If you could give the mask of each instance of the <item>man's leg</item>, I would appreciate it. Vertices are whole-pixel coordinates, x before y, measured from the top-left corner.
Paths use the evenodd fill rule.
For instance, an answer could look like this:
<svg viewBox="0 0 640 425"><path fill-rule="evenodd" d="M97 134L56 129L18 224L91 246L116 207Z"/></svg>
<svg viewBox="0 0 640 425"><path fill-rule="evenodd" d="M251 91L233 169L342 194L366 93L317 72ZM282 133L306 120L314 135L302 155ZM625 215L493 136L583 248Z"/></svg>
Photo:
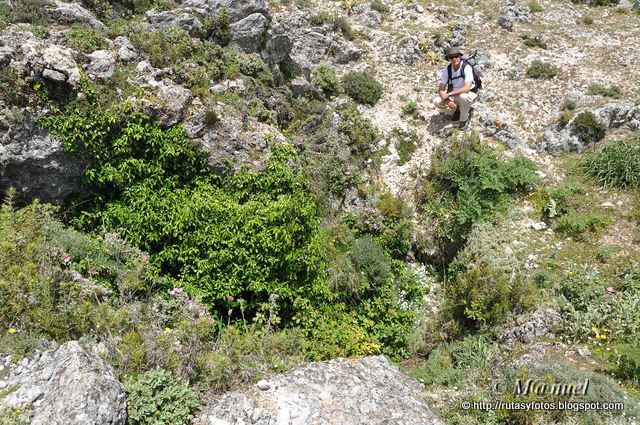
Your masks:
<svg viewBox="0 0 640 425"><path fill-rule="evenodd" d="M448 108L447 104L441 99L439 95L436 95L432 100L433 105L441 112L443 112L449 115L452 115L454 111Z"/></svg>
<svg viewBox="0 0 640 425"><path fill-rule="evenodd" d="M460 122L466 122L469 118L469 112L473 103L474 103L477 98L477 94L472 92L467 92L454 97L453 95L452 99L458 106L459 111L460 109Z"/></svg>

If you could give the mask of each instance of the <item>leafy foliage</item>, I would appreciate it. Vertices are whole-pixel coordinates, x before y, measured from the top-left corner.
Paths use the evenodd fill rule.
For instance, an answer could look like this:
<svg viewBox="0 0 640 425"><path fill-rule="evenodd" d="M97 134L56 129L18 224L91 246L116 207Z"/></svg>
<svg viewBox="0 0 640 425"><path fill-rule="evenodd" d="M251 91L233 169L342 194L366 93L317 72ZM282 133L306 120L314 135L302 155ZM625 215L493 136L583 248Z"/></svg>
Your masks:
<svg viewBox="0 0 640 425"><path fill-rule="evenodd" d="M84 53L88 53L108 47L108 43L105 37L104 31L83 25L76 24L72 28L66 35L66 44L71 48Z"/></svg>
<svg viewBox="0 0 640 425"><path fill-rule="evenodd" d="M128 417L129 424L137 425L168 423L184 425L191 423L191 415L199 406L197 399L185 383L175 379L170 372L162 369L153 369L143 374L127 378L124 384L127 395Z"/></svg>
<svg viewBox="0 0 640 425"><path fill-rule="evenodd" d="M342 83L345 93L359 103L363 103L373 105L378 101L382 94L383 87L380 83L376 81L372 75L366 72L350 72L342 78Z"/></svg>
<svg viewBox="0 0 640 425"><path fill-rule="evenodd" d="M454 143L450 153L446 156L442 150L435 155L433 168L426 186L424 195L427 209L431 211L439 221L439 233L441 237L452 242L464 240L473 223L487 219L496 211L503 207L510 197L533 185L537 180L533 163L525 157L520 156L507 160L500 159L491 149L474 144L470 148L463 139Z"/></svg>
<svg viewBox="0 0 640 425"><path fill-rule="evenodd" d="M396 127L391 131L391 136L396 139L396 148L399 158L398 165L403 165L408 162L415 151L419 140L417 133L413 130L406 131Z"/></svg>
<svg viewBox="0 0 640 425"><path fill-rule="evenodd" d="M339 107L338 112L343 121L340 126L340 131L347 136L352 152L357 153L365 157L370 155L373 145L380 137L375 126L374 126L358 112L356 105L352 103L346 103Z"/></svg>
<svg viewBox="0 0 640 425"><path fill-rule="evenodd" d="M621 98L622 94L622 90L618 85L613 85L608 87L595 83L589 85L587 91L589 95L601 95L607 97L611 97L617 99Z"/></svg>
<svg viewBox="0 0 640 425"><path fill-rule="evenodd" d="M607 127L598 120L592 112L586 111L588 112L583 112L577 115L571 125L571 131L583 144L593 144L598 142L603 139L606 133Z"/></svg>
<svg viewBox="0 0 640 425"><path fill-rule="evenodd" d="M332 67L326 64L322 64L314 68L312 72L313 81L320 90L328 97L336 95L341 91L340 81Z"/></svg>
<svg viewBox="0 0 640 425"><path fill-rule="evenodd" d="M608 187L618 187L623 188L640 186L640 143L637 141L618 141L606 145L597 151L587 156L582 164L587 174L595 178L598 184Z"/></svg>
<svg viewBox="0 0 640 425"><path fill-rule="evenodd" d="M559 68L549 63L543 62L539 60L534 60L527 69L526 74L527 77L537 79L550 79L557 75L559 71Z"/></svg>

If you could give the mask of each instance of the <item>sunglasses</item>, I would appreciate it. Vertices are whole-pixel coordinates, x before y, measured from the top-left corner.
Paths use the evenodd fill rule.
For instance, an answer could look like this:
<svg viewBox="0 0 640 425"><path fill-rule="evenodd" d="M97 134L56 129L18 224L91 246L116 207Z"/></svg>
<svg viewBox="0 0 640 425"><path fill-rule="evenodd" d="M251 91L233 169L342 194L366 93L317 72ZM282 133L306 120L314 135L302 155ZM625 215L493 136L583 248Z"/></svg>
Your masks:
<svg viewBox="0 0 640 425"><path fill-rule="evenodd" d="M452 55L454 56L449 56L445 58L448 60L452 60L450 59L459 58L463 56L461 55Z"/></svg>

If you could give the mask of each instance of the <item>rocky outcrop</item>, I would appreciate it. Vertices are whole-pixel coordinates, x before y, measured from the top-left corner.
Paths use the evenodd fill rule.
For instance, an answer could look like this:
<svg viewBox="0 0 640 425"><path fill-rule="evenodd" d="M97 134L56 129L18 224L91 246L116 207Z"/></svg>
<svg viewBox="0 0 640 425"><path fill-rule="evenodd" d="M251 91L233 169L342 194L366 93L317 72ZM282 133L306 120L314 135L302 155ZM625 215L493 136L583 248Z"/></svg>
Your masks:
<svg viewBox="0 0 640 425"><path fill-rule="evenodd" d="M598 122L608 129L615 128L622 128L634 131L640 130L640 105L636 105L632 102L628 101L616 101L608 103L602 107L591 111L578 110L566 124L558 123L553 126L544 132L543 138L538 146L538 150L556 154L567 151L582 152L593 144L588 141L581 140L575 133L574 128L574 123L577 117L583 112L592 112Z"/></svg>
<svg viewBox="0 0 640 425"><path fill-rule="evenodd" d="M204 27L197 17L180 9L164 11L151 10L147 11L145 15L148 22L153 28L166 31L172 28L176 28L181 29L188 33L191 37L195 37L199 36L203 33Z"/></svg>
<svg viewBox="0 0 640 425"><path fill-rule="evenodd" d="M98 50L93 52L89 55L90 63L88 68L89 73L98 78L106 80L112 77L115 71L116 61L114 54L107 50Z"/></svg>
<svg viewBox="0 0 640 425"><path fill-rule="evenodd" d="M0 380L0 389L7 393L0 401L0 404L12 409L19 409L31 415L30 424L35 425L63 424L68 425L124 425L126 421L126 405L124 387L116 380L113 368L85 350L77 343L73 341L64 344L58 348L41 353L30 361L26 359L17 364L8 364L8 373L4 379Z"/></svg>
<svg viewBox="0 0 640 425"><path fill-rule="evenodd" d="M442 424L419 395L422 386L416 381L404 375L382 356L352 360L340 359L315 363L293 370L267 381L260 381L256 386L245 391L228 393L203 410L194 423L198 425L226 424L230 425L249 424L263 425L272 424L351 424L374 425L378 424L413 425Z"/></svg>
<svg viewBox="0 0 640 425"><path fill-rule="evenodd" d="M559 329L562 325L562 317L555 309L548 308L535 311L526 317L516 326L503 332L500 336L501 341L508 347L512 347L515 341L525 344L531 344L536 338L543 337L554 337L554 330Z"/></svg>
<svg viewBox="0 0 640 425"><path fill-rule="evenodd" d="M268 19L263 14L254 13L228 26L231 34L231 44L236 46L247 53L257 52L262 46L264 35L269 23Z"/></svg>
<svg viewBox="0 0 640 425"><path fill-rule="evenodd" d="M51 21L64 24L82 23L98 29L106 29L106 26L98 20L95 17L92 13L84 8L77 2L64 2L60 0L53 0L49 2L50 6L45 7L43 11L45 16Z"/></svg>

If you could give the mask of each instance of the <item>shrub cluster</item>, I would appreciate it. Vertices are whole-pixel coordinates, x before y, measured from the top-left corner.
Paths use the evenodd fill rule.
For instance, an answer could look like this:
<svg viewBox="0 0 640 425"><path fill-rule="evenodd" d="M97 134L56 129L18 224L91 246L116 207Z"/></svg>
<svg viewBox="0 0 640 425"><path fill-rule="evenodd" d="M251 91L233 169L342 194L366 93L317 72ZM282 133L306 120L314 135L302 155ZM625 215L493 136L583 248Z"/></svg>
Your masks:
<svg viewBox="0 0 640 425"><path fill-rule="evenodd" d="M618 85L613 85L608 87L595 83L589 85L587 91L588 95L601 95L607 97L611 97L617 99L621 98L622 94L622 90Z"/></svg>
<svg viewBox="0 0 640 425"><path fill-rule="evenodd" d="M357 102L373 105L378 101L382 94L383 87L371 74L364 72L350 72L345 75L342 80L342 83L345 93L351 97Z"/></svg>
<svg viewBox="0 0 640 425"><path fill-rule="evenodd" d="M549 63L543 62L539 60L534 60L528 68L526 72L526 76L530 78L539 79L550 79L557 75L559 71L559 68Z"/></svg>
<svg viewBox="0 0 640 425"><path fill-rule="evenodd" d="M581 113L576 116L571 125L571 133L577 137L582 143L589 145L594 144L603 139L607 130L607 126L599 121L592 112L587 111Z"/></svg>
<svg viewBox="0 0 640 425"><path fill-rule="evenodd" d="M326 64L322 64L314 68L312 72L313 83L328 97L330 97L339 94L341 90L341 86L340 81L332 67Z"/></svg>

